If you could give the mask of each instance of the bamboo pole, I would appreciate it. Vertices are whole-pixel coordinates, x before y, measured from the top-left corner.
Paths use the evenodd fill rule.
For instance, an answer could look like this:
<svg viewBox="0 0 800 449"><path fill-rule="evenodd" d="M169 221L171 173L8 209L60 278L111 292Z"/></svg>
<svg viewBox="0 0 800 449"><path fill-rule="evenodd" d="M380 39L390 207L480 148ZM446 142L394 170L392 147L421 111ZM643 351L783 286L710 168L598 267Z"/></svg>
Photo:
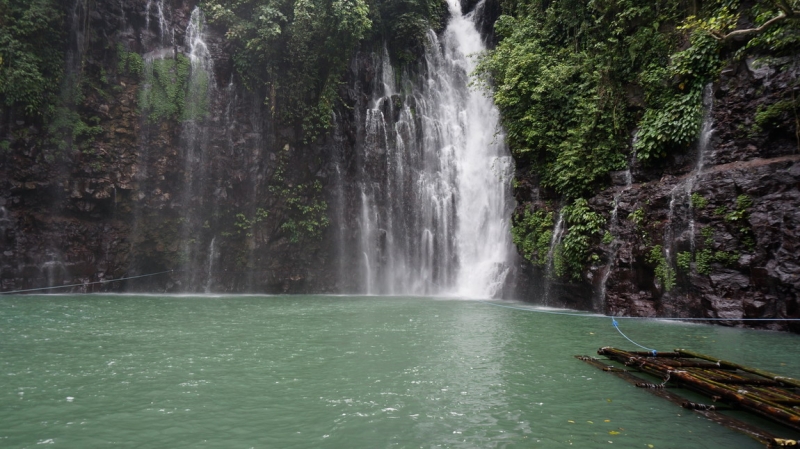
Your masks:
<svg viewBox="0 0 800 449"><path fill-rule="evenodd" d="M665 389L644 389L654 395L666 399L675 404L688 409L695 413L703 416L712 421L731 429L747 435L768 447L776 447L783 446L782 441L786 441L762 429L729 416L719 413L715 410L708 410L697 409L690 407L684 407L685 399ZM595 358L584 356L577 356L575 357L601 370L610 372L631 384L642 382L642 379L632 374L627 370L618 368L611 370L606 369L611 366Z"/></svg>
<svg viewBox="0 0 800 449"><path fill-rule="evenodd" d="M703 378L702 374L690 372L686 370L675 370L653 358L638 357L619 349L605 347L600 349L598 353L609 356L620 362L636 366L643 371L651 375L666 377L671 380L675 380L689 388L710 396L717 396L726 401L738 404L747 409L800 431L800 412L759 398L754 398L737 390Z"/></svg>
<svg viewBox="0 0 800 449"><path fill-rule="evenodd" d="M738 390L730 386L718 383L711 380L699 373L688 373L699 380L715 387L720 389L716 391L726 390L737 397L742 397L754 402L762 404L767 407L756 407L760 410L766 410L771 409L772 411L767 413L774 414L787 420L800 431L800 411L785 406L777 403L766 397L755 392L751 392L746 390Z"/></svg>
<svg viewBox="0 0 800 449"><path fill-rule="evenodd" d="M717 359L709 356L685 349L676 349L675 352L693 357L719 363L720 365L724 365L734 367L739 370L752 373L787 385L790 385L796 388L800 388L800 380L785 376L780 375L763 370L749 367L731 362Z"/></svg>

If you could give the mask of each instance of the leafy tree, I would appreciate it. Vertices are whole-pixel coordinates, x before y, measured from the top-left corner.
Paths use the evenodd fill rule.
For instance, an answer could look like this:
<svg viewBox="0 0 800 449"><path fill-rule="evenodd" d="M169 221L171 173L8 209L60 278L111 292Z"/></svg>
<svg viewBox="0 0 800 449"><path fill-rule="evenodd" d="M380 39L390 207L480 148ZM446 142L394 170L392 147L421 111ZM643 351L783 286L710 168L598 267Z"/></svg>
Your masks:
<svg viewBox="0 0 800 449"><path fill-rule="evenodd" d="M233 59L237 72L251 89L262 92L271 111L285 124L297 125L306 141L313 140L329 128L332 111L338 100L338 89L347 64L360 42L369 37L385 41L395 60L408 63L422 46L428 29L440 22L445 10L444 0L204 0L202 6L212 23L225 27L227 36L235 45Z"/></svg>
<svg viewBox="0 0 800 449"><path fill-rule="evenodd" d="M30 117L44 117L51 113L57 96L64 71L64 12L61 4L53 0L0 0L0 101L5 107L18 109Z"/></svg>
<svg viewBox="0 0 800 449"><path fill-rule="evenodd" d="M526 164L541 177L542 184L569 198L582 197L607 181L607 172L623 168L631 131L636 124L635 105L630 103L629 86L639 83L640 74L666 65L674 43L669 34L658 32L660 21L676 21L677 11L673 1L615 0L583 2L569 0L520 2L507 2L504 7L515 15L502 15L494 26L501 43L483 59L478 71L484 82L494 86L494 99L501 111L509 145L519 162Z"/></svg>
<svg viewBox="0 0 800 449"><path fill-rule="evenodd" d="M328 127L332 109L335 104L338 84L346 64L359 41L366 36L371 28L368 4L361 0L204 0L203 7L212 22L227 27L226 35L235 44L234 61L237 71L249 87L266 93L265 100L273 113L286 123L300 125L306 139L313 139Z"/></svg>
<svg viewBox="0 0 800 449"><path fill-rule="evenodd" d="M573 201L590 196L609 181L608 172L622 168L626 157L634 156L644 164L657 165L672 153L684 151L696 141L702 121L702 99L704 86L718 77L721 69L732 57L742 58L749 54L772 55L796 55L800 37L800 0L760 0L753 6L740 4L739 0L710 0L705 2L625 0L502 0L503 14L494 25L499 44L484 56L478 68L479 82L492 87L492 95L500 110L508 144L515 157L519 171L535 174L542 186L563 197L573 207L583 208ZM526 257L538 262L536 245L548 229L539 229L543 218L530 214L516 216L513 230L516 243ZM587 261L582 250L589 234L578 232L573 240L567 231L564 245L556 251L557 269L574 276ZM796 98L785 98L756 114L756 124L773 122L796 110ZM674 275L659 262L661 282L667 287L672 286Z"/></svg>

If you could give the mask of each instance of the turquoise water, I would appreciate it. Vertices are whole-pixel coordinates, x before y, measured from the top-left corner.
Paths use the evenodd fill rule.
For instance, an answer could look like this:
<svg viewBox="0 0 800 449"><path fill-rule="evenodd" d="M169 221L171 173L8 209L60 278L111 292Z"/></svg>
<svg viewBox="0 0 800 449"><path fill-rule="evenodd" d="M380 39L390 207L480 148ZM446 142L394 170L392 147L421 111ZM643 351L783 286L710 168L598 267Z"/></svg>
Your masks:
<svg viewBox="0 0 800 449"><path fill-rule="evenodd" d="M609 319L552 315L495 307L477 301L412 298L309 296L106 296L55 295L0 297L0 447L130 448L382 448L386 447L519 448L581 447L670 448L761 447L758 443L634 387L573 358L577 354L594 355L598 347L608 345L635 350L612 327ZM621 327L630 338L663 351L681 346L791 376L800 376L800 336L693 324L620 320Z"/></svg>

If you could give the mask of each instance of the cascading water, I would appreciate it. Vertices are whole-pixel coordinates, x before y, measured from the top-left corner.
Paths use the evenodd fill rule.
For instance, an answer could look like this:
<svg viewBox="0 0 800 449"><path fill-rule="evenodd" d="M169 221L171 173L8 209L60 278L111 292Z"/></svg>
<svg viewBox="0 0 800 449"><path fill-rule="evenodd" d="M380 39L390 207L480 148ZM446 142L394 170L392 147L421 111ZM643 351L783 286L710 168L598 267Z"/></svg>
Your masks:
<svg viewBox="0 0 800 449"><path fill-rule="evenodd" d="M217 257L217 249L215 243L216 241L216 237L213 237L209 246L208 252L207 265L206 276L205 293L211 293L212 289L213 276L214 272L214 267L215 261Z"/></svg>
<svg viewBox="0 0 800 449"><path fill-rule="evenodd" d="M160 45L172 44L174 40L173 37L173 30L169 26L167 16L166 17L167 11L163 0L148 0L146 6L145 14L146 22L146 28L150 28L150 18L151 10L155 2L156 15L158 21ZM169 42L166 41L167 36L169 36Z"/></svg>
<svg viewBox="0 0 800 449"><path fill-rule="evenodd" d="M164 35L174 35L173 30L166 27L165 15L172 12L164 9L164 1L153 1L146 8L155 7L159 20L158 27L154 22L147 53L143 54L144 70L139 95L139 105L143 112L139 138L140 148L137 178L139 182L138 204L131 232L132 241L145 246L150 238L147 234L147 226L139 223L145 220L157 220L163 223L173 223L174 236L167 246L162 243L162 248L177 255L175 265L182 278L180 289L191 291L202 291L211 287L212 281L214 238L211 227L217 206L214 196L219 179L213 174L209 154L212 137L222 134L213 129L220 122L209 118L218 98L211 55L204 36L205 18L198 7L193 10L187 24L182 45L164 44ZM158 123L164 119L176 119L180 121L180 134L176 137L165 135ZM163 165L160 153L170 147L179 149L176 164ZM141 262L134 260L133 267L141 267Z"/></svg>
<svg viewBox="0 0 800 449"><path fill-rule="evenodd" d="M610 245L610 254L600 282L600 287L593 303L594 310L602 313L604 306L608 280L613 270L617 255L622 243L617 237L618 233L619 221L618 212L620 200L623 194L631 188L632 184L632 175L630 169L626 169L623 173L624 186L613 196L613 207L610 218L609 228L612 238Z"/></svg>
<svg viewBox="0 0 800 449"><path fill-rule="evenodd" d="M694 251L695 228L694 215L692 205L692 195L697 181L703 169L706 153L711 145L713 134L713 95L712 83L704 87L703 98L703 116L700 134L697 143L697 160L694 168L687 178L675 186L671 192L669 205L668 220L664 237L664 254L667 262L672 263L675 255L675 241L682 238L681 233L688 232L689 248Z"/></svg>
<svg viewBox="0 0 800 449"><path fill-rule="evenodd" d="M556 222L554 226L548 251L546 258L545 275L544 304L548 305L552 291L552 282L555 277L554 273L556 252L563 236L564 228L563 208L561 208Z"/></svg>
<svg viewBox="0 0 800 449"><path fill-rule="evenodd" d="M498 294L508 273L512 255L508 217L511 204L509 189L512 162L499 131L499 113L485 93L469 88L469 74L475 67L474 54L486 50L471 15L463 16L458 0L449 0L451 20L441 40L431 31L425 57L425 79L417 83L407 74L396 75L385 52L375 57L380 76L373 81L375 96L361 116L363 128L358 151L357 193L358 230L357 245L345 255L361 273L359 290L366 293L395 294L443 294L470 297L490 297Z"/></svg>
<svg viewBox="0 0 800 449"><path fill-rule="evenodd" d="M187 81L187 89L182 118L181 145L184 151L184 189L181 202L183 223L181 234L183 244L182 255L185 261L182 267L187 274L190 290L202 283L204 276L207 289L209 285L211 273L203 269L203 259L199 256L205 247L197 236L202 236L202 227L209 208L202 192L201 184L207 183L209 127L207 120L210 104L213 100L214 87L212 59L203 35L205 23L204 16L198 7L192 11L190 20L186 30L185 47L191 66ZM214 207L216 203L211 203L210 210ZM210 252L214 245L209 245Z"/></svg>

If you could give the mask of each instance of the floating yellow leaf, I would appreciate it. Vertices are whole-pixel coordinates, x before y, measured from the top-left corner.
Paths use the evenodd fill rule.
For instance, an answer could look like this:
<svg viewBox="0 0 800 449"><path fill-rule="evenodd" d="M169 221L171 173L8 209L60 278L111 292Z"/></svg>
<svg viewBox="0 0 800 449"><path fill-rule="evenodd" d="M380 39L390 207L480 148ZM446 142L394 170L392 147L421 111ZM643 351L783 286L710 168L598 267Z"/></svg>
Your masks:
<svg viewBox="0 0 800 449"><path fill-rule="evenodd" d="M604 422L608 423L608 422L612 421L609 419L605 419Z"/></svg>
<svg viewBox="0 0 800 449"><path fill-rule="evenodd" d="M620 432L613 430L609 431L609 434L614 435L619 435L620 433Z"/></svg>
<svg viewBox="0 0 800 449"><path fill-rule="evenodd" d="M587 423L594 424L592 421L587 421Z"/></svg>
<svg viewBox="0 0 800 449"><path fill-rule="evenodd" d="M651 444L647 444L647 447L652 449L653 447L654 449L654 445Z"/></svg>
<svg viewBox="0 0 800 449"><path fill-rule="evenodd" d="M612 402L612 399L608 398L606 399L608 403L609 401L609 403Z"/></svg>
<svg viewBox="0 0 800 449"><path fill-rule="evenodd" d="M571 420L568 420L569 423L573 423L574 425L575 421Z"/></svg>

